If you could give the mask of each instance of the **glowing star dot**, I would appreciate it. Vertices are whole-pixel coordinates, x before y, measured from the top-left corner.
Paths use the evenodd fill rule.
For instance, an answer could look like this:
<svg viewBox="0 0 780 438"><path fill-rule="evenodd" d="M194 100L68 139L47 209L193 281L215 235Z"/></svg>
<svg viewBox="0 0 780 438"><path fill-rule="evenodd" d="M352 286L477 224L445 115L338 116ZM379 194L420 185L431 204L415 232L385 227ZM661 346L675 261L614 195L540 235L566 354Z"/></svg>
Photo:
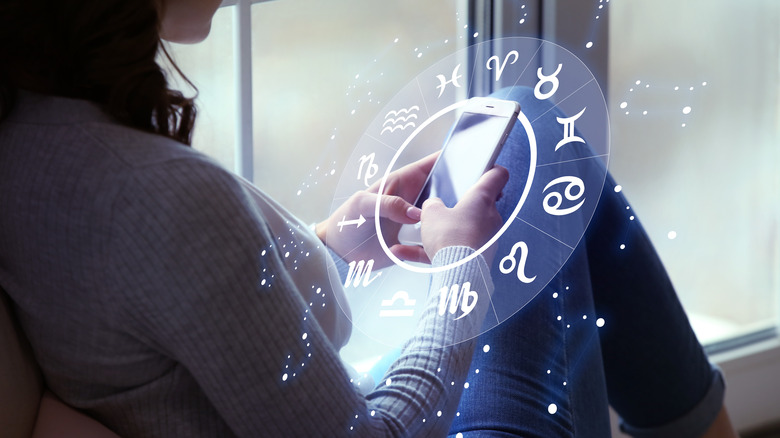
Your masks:
<svg viewBox="0 0 780 438"><path fill-rule="evenodd" d="M556 413L558 409L556 404L553 403L548 406L548 413L552 415Z"/></svg>
<svg viewBox="0 0 780 438"><path fill-rule="evenodd" d="M691 111L691 107L689 106L687 106L682 109L683 114L689 114Z"/></svg>
<svg viewBox="0 0 780 438"><path fill-rule="evenodd" d="M302 337L302 341L303 340L307 339L307 335L308 337L307 333L303 333Z"/></svg>
<svg viewBox="0 0 780 438"><path fill-rule="evenodd" d="M286 381L288 378L288 374L286 373L284 373L282 377L282 381Z"/></svg>
<svg viewBox="0 0 780 438"><path fill-rule="evenodd" d="M672 240L676 238L677 237L677 233L674 231L669 231L667 235L668 239Z"/></svg>
<svg viewBox="0 0 780 438"><path fill-rule="evenodd" d="M554 292L552 296L553 298L557 298L558 297L558 293L556 292Z"/></svg>
<svg viewBox="0 0 780 438"><path fill-rule="evenodd" d="M593 46L593 42L589 42L586 44L586 48L591 48Z"/></svg>
<svg viewBox="0 0 780 438"><path fill-rule="evenodd" d="M547 371L548 376L550 373L551 375L551 371L549 368Z"/></svg>
<svg viewBox="0 0 780 438"><path fill-rule="evenodd" d="M441 417L442 415L442 411L438 411L437 413L437 417Z"/></svg>
<svg viewBox="0 0 780 438"><path fill-rule="evenodd" d="M467 389L469 388L469 383L467 382L465 383L464 384L464 388Z"/></svg>
<svg viewBox="0 0 780 438"><path fill-rule="evenodd" d="M392 382L391 378L387 378L389 379L386 379L386 386L390 386Z"/></svg>
<svg viewBox="0 0 780 438"><path fill-rule="evenodd" d="M558 317L557 315L557 320L560 321L562 320L562 316L560 314Z"/></svg>
<svg viewBox="0 0 780 438"><path fill-rule="evenodd" d="M641 80L637 80L635 83L636 85L640 85L641 84Z"/></svg>
<svg viewBox="0 0 780 438"><path fill-rule="evenodd" d="M597 327L603 327L605 323L605 320L602 318L598 318L596 322Z"/></svg>
<svg viewBox="0 0 780 438"><path fill-rule="evenodd" d="M525 20L526 19L521 19L519 22L519 24L524 24Z"/></svg>
<svg viewBox="0 0 780 438"><path fill-rule="evenodd" d="M648 113L648 112L646 109L644 112L643 110L643 115L647 115Z"/></svg>
<svg viewBox="0 0 780 438"><path fill-rule="evenodd" d="M372 410L370 414L372 417L375 416L375 410Z"/></svg>
<svg viewBox="0 0 780 438"><path fill-rule="evenodd" d="M620 108L623 109L627 108L628 103L625 101L620 103Z"/></svg>
<svg viewBox="0 0 780 438"><path fill-rule="evenodd" d="M614 191L617 193L621 192L622 191L622 187L621 185L617 185L614 187Z"/></svg>
<svg viewBox="0 0 780 438"><path fill-rule="evenodd" d="M625 244L621 244L620 247L621 250L625 249L626 245L625 247Z"/></svg>
<svg viewBox="0 0 780 438"><path fill-rule="evenodd" d="M475 32L473 35L474 39L475 38L480 34L477 32Z"/></svg>
<svg viewBox="0 0 780 438"><path fill-rule="evenodd" d="M485 352L485 353L489 352L490 348L490 346L486 344L483 348L483 352Z"/></svg>
<svg viewBox="0 0 780 438"><path fill-rule="evenodd" d="M585 320L587 319L587 315L583 315L582 319Z"/></svg>
<svg viewBox="0 0 780 438"><path fill-rule="evenodd" d="M455 438L463 438L463 434L459 432L460 433L457 433Z"/></svg>

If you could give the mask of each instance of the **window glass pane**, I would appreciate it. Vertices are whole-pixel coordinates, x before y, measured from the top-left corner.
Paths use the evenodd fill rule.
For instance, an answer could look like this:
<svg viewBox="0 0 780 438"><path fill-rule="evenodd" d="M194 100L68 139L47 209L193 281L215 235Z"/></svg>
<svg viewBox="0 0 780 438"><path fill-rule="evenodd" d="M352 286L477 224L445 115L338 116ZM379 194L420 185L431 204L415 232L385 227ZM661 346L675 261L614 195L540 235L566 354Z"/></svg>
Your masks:
<svg viewBox="0 0 780 438"><path fill-rule="evenodd" d="M306 221L322 220L329 213L339 172L364 130L388 100L421 70L455 51L463 39L457 42L455 37L466 22L456 12L456 2L423 2L416 0L379 1L375 0L298 0L255 4L252 9L252 41L255 160L255 183Z"/></svg>
<svg viewBox="0 0 780 438"><path fill-rule="evenodd" d="M780 145L778 85L780 3L769 1L739 2L738 15L735 3L722 0L636 0L610 3L610 44L609 93L614 151L610 168L621 184L660 253L701 340L705 343L775 324L777 317L778 265L778 208L780 197Z"/></svg>
<svg viewBox="0 0 780 438"><path fill-rule="evenodd" d="M234 74L233 31L233 7L225 7L218 10L213 20L211 32L206 40L195 45L170 44L170 52L174 60L187 77L198 89L197 109L198 113L193 138L193 147L215 158L228 169L234 169L235 146L236 94L236 86ZM175 86L187 93L191 93L190 88L183 84L176 72L169 70L169 77Z"/></svg>

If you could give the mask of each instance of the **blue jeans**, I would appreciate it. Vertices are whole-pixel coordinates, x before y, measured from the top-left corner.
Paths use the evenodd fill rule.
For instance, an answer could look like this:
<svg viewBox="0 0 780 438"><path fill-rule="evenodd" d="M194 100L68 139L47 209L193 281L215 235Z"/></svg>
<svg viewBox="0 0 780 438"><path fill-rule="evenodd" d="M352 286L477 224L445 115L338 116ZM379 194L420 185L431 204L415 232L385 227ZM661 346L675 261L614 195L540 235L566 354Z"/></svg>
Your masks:
<svg viewBox="0 0 780 438"><path fill-rule="evenodd" d="M652 245L623 195L614 190L615 182L607 175L596 210L585 234L558 274L523 308L480 337L458 411L450 433L454 437L610 437L608 403L621 415L623 429L634 436L695 437L704 432L722 407L724 383L719 371L711 366L695 336L668 277ZM515 88L499 91L496 96L518 101L534 127L539 148L556 146L563 128L556 118L565 116L546 102L537 101L529 89ZM498 206L505 218L512 212L527 171L528 140L518 122L497 161L513 175ZM513 227L501 238L492 271L496 289L493 297L510 296L518 287L518 277L500 274L498 263L523 236L511 235ZM596 159L581 166L595 166Z"/></svg>

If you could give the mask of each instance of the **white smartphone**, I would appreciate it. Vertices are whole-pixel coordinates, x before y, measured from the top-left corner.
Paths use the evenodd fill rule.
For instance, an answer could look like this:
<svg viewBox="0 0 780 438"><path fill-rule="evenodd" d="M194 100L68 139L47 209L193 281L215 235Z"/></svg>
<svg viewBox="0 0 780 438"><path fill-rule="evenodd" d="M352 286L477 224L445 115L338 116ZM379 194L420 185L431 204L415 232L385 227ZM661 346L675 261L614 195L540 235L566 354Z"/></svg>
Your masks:
<svg viewBox="0 0 780 438"><path fill-rule="evenodd" d="M416 206L421 208L424 201L430 197L439 197L447 207L454 207L470 187L476 183L483 173L492 168L519 114L520 108L518 102L482 97L473 97L467 102L457 120L451 129L440 154L415 202ZM403 224L399 232L398 239L404 245L422 245L419 221L415 224Z"/></svg>

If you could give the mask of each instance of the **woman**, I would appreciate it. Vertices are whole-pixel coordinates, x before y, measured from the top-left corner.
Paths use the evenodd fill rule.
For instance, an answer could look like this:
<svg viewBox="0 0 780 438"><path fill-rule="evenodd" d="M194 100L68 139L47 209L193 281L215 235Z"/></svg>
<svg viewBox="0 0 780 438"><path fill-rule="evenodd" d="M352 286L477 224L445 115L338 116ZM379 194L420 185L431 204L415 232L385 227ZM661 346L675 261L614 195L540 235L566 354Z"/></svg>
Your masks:
<svg viewBox="0 0 780 438"><path fill-rule="evenodd" d="M503 428L501 415L480 410L506 401L488 391L470 392L459 400L470 367L483 367L486 385L506 382L507 388L523 390L515 376L502 380L494 369L526 374L522 361L508 355L486 361L482 355L471 360L475 341L450 344L478 331L488 300L459 321L436 316L437 297L432 293L418 330L378 387L363 397L352 386L336 354L349 335L348 321L336 308L324 268L329 259L319 235L339 259L372 233L341 241L334 217L318 225L315 236L266 195L248 188L209 159L187 147L195 117L193 102L169 89L155 59L161 39L194 43L206 37L218 0L148 0L42 1L10 0L0 6L0 201L0 284L9 293L50 388L66 402L90 414L123 436L439 436L447 433L459 412L453 433L486 435ZM417 210L407 202L419 189L435 157L429 157L393 173L387 194L359 192L342 206L338 215L371 217L378 195L388 230L422 219L423 249L396 244L391 249L401 258L443 265L466 256L485 243L502 224L496 201L509 176L503 167L492 168L457 207L449 210L433 199ZM434 276L430 290L468 281L486 295L495 289L488 273L495 249L456 269ZM512 345L532 322L533 306L479 341ZM718 374L711 374L701 351L693 347L700 390L712 394ZM528 423L539 434L587 434L577 418L562 426ZM305 254L306 275L296 275L288 244ZM524 424L519 405L506 409L513 427ZM606 406L605 387L596 380L592 387L602 409ZM593 343L582 348L594 360L586 369L601 369ZM525 351L544 357L543 345L532 339ZM697 425L718 425L710 408ZM590 276L611 288L600 266ZM581 400L561 409L580 413ZM562 275L587 265L572 262ZM598 266L605 257L588 252ZM365 258L383 258L376 248ZM497 421L476 427L475 419ZM639 254L639 264L655 254ZM629 400L624 409L629 415L634 407ZM672 290L664 299L676 303ZM598 249L598 237L588 240ZM701 400L701 391L688 398Z"/></svg>
<svg viewBox="0 0 780 438"><path fill-rule="evenodd" d="M260 193L256 198L232 175L201 154L187 147L196 112L191 101L167 89L165 78L155 62L160 37L189 43L205 38L219 1L99 1L3 2L3 35L1 167L2 215L0 283L15 302L18 315L52 391L68 403L87 412L123 436L330 436L351 433L355 436L414 435L431 432L447 433L462 386L442 383L463 380L475 342L443 348L478 327L485 308L457 321L436 316L434 295L416 337L388 373L391 383L363 398L352 386L336 353L349 335L348 321L331 297L340 290L328 291L324 247L314 234L302 228L298 244L309 251L309 277L292 279L279 233L288 231L295 218ZM506 169L496 168L486 174L459 209L444 209L433 201L422 212L397 196L381 196L388 222L425 223L425 251L395 245L399 257L430 258L435 266L465 256L486 242L502 223L494 204L507 178ZM437 277L431 291L445 283L482 282L488 294L487 255ZM433 162L432 157L396 172L393 184L416 192ZM375 194L360 193L344 205L349 216L373 216ZM465 235L453 231L467 223L480 232ZM327 239L338 252L343 246L335 233ZM327 307L308 305L325 295ZM327 234L329 221L318 230Z"/></svg>

